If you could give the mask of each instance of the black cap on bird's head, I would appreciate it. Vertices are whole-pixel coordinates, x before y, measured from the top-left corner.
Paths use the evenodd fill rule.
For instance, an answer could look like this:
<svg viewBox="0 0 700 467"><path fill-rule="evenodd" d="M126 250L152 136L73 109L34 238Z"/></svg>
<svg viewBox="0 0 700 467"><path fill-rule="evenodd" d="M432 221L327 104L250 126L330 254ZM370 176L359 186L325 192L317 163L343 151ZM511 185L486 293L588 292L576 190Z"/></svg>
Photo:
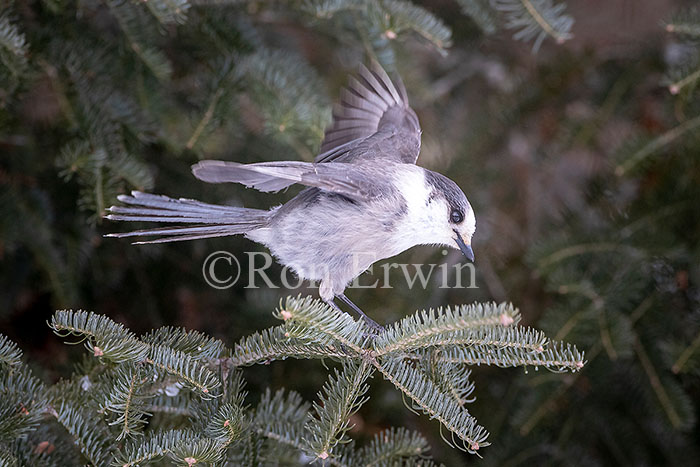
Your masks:
<svg viewBox="0 0 700 467"><path fill-rule="evenodd" d="M438 173L426 170L426 180L428 184L432 189L430 197L433 199L437 198L445 201L447 206L446 216L450 227L453 233L451 237L467 259L474 262L474 254L471 245L471 239L475 231L476 223L475 217L470 204L466 196L456 183L450 179Z"/></svg>

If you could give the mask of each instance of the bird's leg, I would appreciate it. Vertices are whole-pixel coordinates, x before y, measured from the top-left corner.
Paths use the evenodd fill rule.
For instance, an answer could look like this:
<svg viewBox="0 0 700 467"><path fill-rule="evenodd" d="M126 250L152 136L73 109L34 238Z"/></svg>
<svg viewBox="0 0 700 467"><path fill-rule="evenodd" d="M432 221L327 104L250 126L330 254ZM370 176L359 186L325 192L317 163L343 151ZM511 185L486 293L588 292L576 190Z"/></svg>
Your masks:
<svg viewBox="0 0 700 467"><path fill-rule="evenodd" d="M384 331L384 328L376 322L370 318L356 305L348 298L342 293L337 295L342 301L352 308L354 312L356 312L375 333L380 333Z"/></svg>

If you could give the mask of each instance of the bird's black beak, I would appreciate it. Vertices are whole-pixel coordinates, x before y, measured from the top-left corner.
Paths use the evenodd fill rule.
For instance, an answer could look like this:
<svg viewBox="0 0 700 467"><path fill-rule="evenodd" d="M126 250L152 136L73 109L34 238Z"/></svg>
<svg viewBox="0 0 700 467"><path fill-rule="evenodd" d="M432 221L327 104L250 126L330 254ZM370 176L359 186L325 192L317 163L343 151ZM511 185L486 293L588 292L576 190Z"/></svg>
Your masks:
<svg viewBox="0 0 700 467"><path fill-rule="evenodd" d="M468 259L472 262L474 262L474 254L471 246L466 244L458 232L455 229L456 237L456 242L462 252L466 257Z"/></svg>

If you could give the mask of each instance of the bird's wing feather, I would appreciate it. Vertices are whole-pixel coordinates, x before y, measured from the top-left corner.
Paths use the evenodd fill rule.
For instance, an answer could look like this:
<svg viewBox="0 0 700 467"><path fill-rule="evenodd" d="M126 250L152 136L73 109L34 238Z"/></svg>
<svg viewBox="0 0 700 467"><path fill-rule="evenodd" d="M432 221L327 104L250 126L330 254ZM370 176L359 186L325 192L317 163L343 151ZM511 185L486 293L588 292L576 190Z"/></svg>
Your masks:
<svg viewBox="0 0 700 467"><path fill-rule="evenodd" d="M294 184L298 184L321 189L325 191L336 193L358 200L367 200L378 196L383 192L384 182L378 182L382 177L363 166L337 162L322 164L304 162L288 161L247 164L226 161L206 160L193 165L192 170L194 174L198 179L211 183L226 183L235 182L265 192L278 191Z"/></svg>
<svg viewBox="0 0 700 467"><path fill-rule="evenodd" d="M373 61L369 68L362 66L358 78L351 78L348 87L341 91L341 98L334 110L332 124L326 131L316 162L351 162L359 159L386 158L402 163L415 163L419 155L421 131L417 117L409 106L405 88L399 78L394 83L380 65Z"/></svg>

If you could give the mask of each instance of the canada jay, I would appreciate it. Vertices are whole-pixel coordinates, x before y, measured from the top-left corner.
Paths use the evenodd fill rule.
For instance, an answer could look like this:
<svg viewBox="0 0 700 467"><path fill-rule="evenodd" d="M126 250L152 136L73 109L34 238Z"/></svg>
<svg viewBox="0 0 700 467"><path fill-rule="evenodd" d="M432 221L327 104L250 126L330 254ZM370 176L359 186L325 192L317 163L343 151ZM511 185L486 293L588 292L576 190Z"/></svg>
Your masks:
<svg viewBox="0 0 700 467"><path fill-rule="evenodd" d="M416 245L429 244L459 248L470 261L474 259L471 243L476 223L474 212L464 193L452 180L440 174L415 165L421 146L421 131L416 114L409 106L405 88L399 79L394 83L378 64L374 63L368 68L362 67L357 77L351 79L333 113L333 122L327 130L318 155L314 162L285 161L244 164L226 161L204 160L191 167L195 177L209 183L240 183L264 192L276 192L297 183L307 187L284 205L267 210L209 204L197 201L136 192L118 197L125 206L112 206L107 219L123 221L149 221L185 224L109 235L113 237L156 236L160 238L137 243L158 243L242 234L266 246L281 263L291 268L300 278L320 281L320 296L329 305L340 311L333 299L337 297L368 319L344 294L347 284L377 261L396 255Z"/></svg>

